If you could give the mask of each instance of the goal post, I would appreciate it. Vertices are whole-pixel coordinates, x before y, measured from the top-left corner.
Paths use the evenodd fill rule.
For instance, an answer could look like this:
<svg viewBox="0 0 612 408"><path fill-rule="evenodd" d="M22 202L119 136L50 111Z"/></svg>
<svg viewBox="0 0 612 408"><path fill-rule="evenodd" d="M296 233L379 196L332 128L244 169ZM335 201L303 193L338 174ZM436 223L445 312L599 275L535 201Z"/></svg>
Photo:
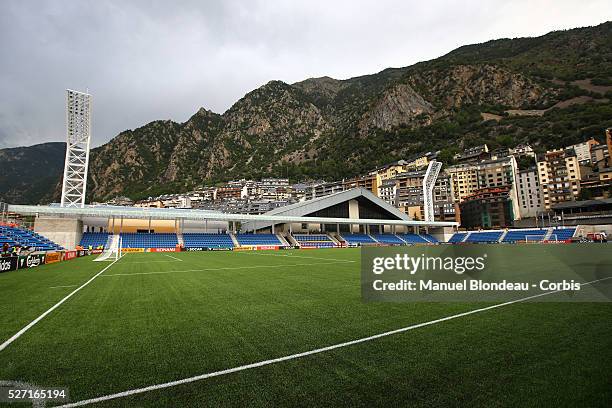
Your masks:
<svg viewBox="0 0 612 408"><path fill-rule="evenodd" d="M121 256L122 246L122 238L119 234L115 234L108 237L108 238L103 251L94 261L114 261L118 260Z"/></svg>
<svg viewBox="0 0 612 408"><path fill-rule="evenodd" d="M524 243L540 243L554 241L552 242L557 241L557 236L556 234L552 234L546 239L545 240L546 235L540 234L535 234L533 235L527 235L526 234Z"/></svg>

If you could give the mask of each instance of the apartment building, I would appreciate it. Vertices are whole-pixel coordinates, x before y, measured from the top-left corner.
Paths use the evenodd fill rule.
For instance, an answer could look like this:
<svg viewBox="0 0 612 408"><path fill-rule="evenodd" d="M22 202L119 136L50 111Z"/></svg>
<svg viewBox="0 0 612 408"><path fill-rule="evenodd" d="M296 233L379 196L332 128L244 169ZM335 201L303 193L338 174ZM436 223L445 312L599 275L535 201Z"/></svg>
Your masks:
<svg viewBox="0 0 612 408"><path fill-rule="evenodd" d="M543 202L542 189L539 180L537 168L529 168L531 169L520 170L517 175L517 196L519 200L519 209L521 218L525 218L536 217L538 213L543 210Z"/></svg>
<svg viewBox="0 0 612 408"><path fill-rule="evenodd" d="M585 142L573 145L566 148L567 149L574 149L577 159L580 164L587 165L591 163L591 149L600 143L592 138Z"/></svg>
<svg viewBox="0 0 612 408"><path fill-rule="evenodd" d="M562 202L576 200L580 191L581 170L580 165L574 149L562 149L547 151L537 163L537 168L539 180L541 184L544 209L548 210L555 204Z"/></svg>

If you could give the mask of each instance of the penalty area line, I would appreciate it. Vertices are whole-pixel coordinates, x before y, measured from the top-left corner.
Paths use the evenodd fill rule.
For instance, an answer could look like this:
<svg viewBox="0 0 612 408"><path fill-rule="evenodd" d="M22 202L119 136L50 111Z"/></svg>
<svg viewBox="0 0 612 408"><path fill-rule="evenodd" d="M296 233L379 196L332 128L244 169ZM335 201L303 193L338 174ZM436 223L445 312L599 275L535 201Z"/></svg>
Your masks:
<svg viewBox="0 0 612 408"><path fill-rule="evenodd" d="M75 294L85 287L116 263L120 258L118 258L80 286L62 299L27 325L17 332L17 333L0 345L0 352L9 346L9 345L20 337L31 328L65 302Z"/></svg>
<svg viewBox="0 0 612 408"><path fill-rule="evenodd" d="M183 260L168 254L165 254L166 256L175 260L178 261L182 262Z"/></svg>
<svg viewBox="0 0 612 408"><path fill-rule="evenodd" d="M510 305L564 291L562 290L555 290L481 308L405 327L362 338L304 352L236 367L195 376L173 381L125 391L67 404L59 406L59 408L66 408L77 407L134 395L200 381L206 379L220 376L251 369L300 358L333 350L366 342L424 327L467 316ZM607 277L580 284L582 286L591 284L609 279L612 279L612 277Z"/></svg>

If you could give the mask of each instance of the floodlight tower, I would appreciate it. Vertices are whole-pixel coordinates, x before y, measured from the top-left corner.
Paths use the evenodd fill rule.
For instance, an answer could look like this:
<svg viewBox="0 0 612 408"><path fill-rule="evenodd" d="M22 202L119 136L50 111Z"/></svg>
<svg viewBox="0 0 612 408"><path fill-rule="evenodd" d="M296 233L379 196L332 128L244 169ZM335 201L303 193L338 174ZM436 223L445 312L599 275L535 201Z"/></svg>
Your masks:
<svg viewBox="0 0 612 408"><path fill-rule="evenodd" d="M67 141L64 173L62 189L61 204L62 207L84 207L86 190L90 146L91 126L91 105L92 95L85 93L67 89L66 92L66 119Z"/></svg>
<svg viewBox="0 0 612 408"><path fill-rule="evenodd" d="M434 207L433 190L442 165L443 163L433 160L428 163L429 164L423 180L423 188L424 210L424 221L431 222L435 220L434 211Z"/></svg>

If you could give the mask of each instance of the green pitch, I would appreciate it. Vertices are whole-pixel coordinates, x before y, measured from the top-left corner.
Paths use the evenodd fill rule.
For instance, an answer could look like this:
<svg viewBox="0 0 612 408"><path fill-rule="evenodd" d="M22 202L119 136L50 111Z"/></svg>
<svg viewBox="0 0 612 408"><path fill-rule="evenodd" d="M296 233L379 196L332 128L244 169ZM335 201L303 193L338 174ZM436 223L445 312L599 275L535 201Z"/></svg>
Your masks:
<svg viewBox="0 0 612 408"><path fill-rule="evenodd" d="M126 255L12 342L0 354L0 380L17 380L46 387L68 387L73 402L239 367L342 343L480 308L484 304L436 303L362 303L360 294L359 249L332 249L301 251L219 252ZM531 303L515 304L347 346L93 404L100 407L303 406L487 406L609 406L612 396L612 304ZM27 270L0 274L0 344L110 264L87 258Z"/></svg>

